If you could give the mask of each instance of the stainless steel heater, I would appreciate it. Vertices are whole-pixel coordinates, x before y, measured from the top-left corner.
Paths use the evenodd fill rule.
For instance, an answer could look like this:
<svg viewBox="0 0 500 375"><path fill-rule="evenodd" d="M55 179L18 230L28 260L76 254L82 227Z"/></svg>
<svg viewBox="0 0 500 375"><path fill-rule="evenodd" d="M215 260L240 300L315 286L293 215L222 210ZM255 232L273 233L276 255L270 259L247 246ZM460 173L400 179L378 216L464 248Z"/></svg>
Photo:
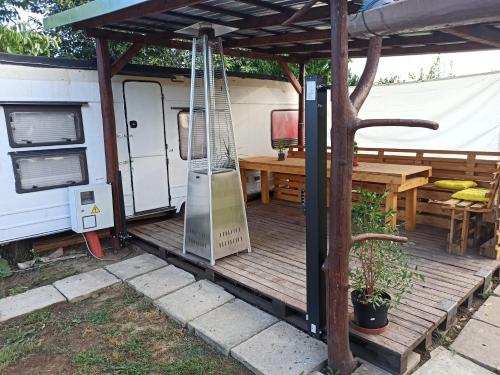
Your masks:
<svg viewBox="0 0 500 375"><path fill-rule="evenodd" d="M213 266L217 259L236 253L250 250L250 242L233 129L227 79L224 67L224 59L221 41L217 34L221 30L209 24L198 24L180 31L197 33L193 39L189 131L187 200L185 208L184 253L191 253L209 260Z"/></svg>

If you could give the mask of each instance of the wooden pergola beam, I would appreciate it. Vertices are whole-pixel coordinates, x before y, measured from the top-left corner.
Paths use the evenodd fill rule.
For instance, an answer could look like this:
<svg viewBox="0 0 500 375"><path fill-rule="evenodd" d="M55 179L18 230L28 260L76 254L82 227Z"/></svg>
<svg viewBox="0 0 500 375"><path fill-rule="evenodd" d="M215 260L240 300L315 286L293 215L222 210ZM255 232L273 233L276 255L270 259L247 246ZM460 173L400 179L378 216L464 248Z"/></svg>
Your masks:
<svg viewBox="0 0 500 375"><path fill-rule="evenodd" d="M144 45L140 43L134 43L115 61L112 63L110 71L112 76L116 75L118 73L130 62L132 58L136 56L138 52L142 49Z"/></svg>
<svg viewBox="0 0 500 375"><path fill-rule="evenodd" d="M460 37L456 37L452 35L444 34L439 34L433 35L409 36L395 36L384 39L384 48L393 47L410 46L426 44L464 43L464 42ZM282 47L278 45L272 48L272 52L278 54L308 52L329 52L332 44L329 42L310 44L303 44L292 46ZM349 50L358 49L364 51L368 49L368 41L366 40L357 39L349 42Z"/></svg>
<svg viewBox="0 0 500 375"><path fill-rule="evenodd" d="M395 46L391 48L383 48L382 52L382 56L407 56L434 53L463 52L469 52L473 51L486 50L485 46L481 44L463 41L463 43L446 45L424 46L407 47L403 48ZM322 59L330 57L330 52L311 52L303 55L310 59ZM356 50L356 49L349 53L351 58L365 58L367 54L367 49ZM302 54L294 54L294 58L300 59Z"/></svg>
<svg viewBox="0 0 500 375"><path fill-rule="evenodd" d="M291 70L287 63L282 61L278 61L279 64L285 75L297 93L297 94L301 95L303 90L302 84L299 81Z"/></svg>
<svg viewBox="0 0 500 375"><path fill-rule="evenodd" d="M301 42L323 41L330 39L330 30L319 30L311 32L289 33L274 36L237 39L228 40L225 44L228 47L251 47L271 45L288 43Z"/></svg>
<svg viewBox="0 0 500 375"><path fill-rule="evenodd" d="M204 1L204 0L151 0L125 8L86 20L80 22L74 23L74 28L87 28L100 27L104 25L131 19L157 13L165 12L188 6L195 5Z"/></svg>
<svg viewBox="0 0 500 375"><path fill-rule="evenodd" d="M112 242L114 250L119 250L123 239L127 237L126 224L124 221L125 216L121 202L122 196L121 186L116 139L116 126L114 110L113 93L111 83L111 67L108 40L101 38L96 38L96 47L97 67L103 130L107 182L111 184L113 205L114 227L112 231Z"/></svg>
<svg viewBox="0 0 500 375"><path fill-rule="evenodd" d="M468 26L440 30L444 33L472 42L480 44L494 48L500 48L500 32L488 27L484 26L478 26L474 27Z"/></svg>
<svg viewBox="0 0 500 375"><path fill-rule="evenodd" d="M116 32L116 31L100 29L86 29L85 34L90 37L103 38L123 42L134 43L186 50L192 50L192 45L190 42L173 39L168 39L168 35L174 38L179 38L179 34L175 34L170 32L161 32L159 33L146 35L134 33ZM306 58L299 58L288 56L282 56L247 50L224 48L224 54L229 56L274 61L281 61L293 63L300 63L306 61Z"/></svg>

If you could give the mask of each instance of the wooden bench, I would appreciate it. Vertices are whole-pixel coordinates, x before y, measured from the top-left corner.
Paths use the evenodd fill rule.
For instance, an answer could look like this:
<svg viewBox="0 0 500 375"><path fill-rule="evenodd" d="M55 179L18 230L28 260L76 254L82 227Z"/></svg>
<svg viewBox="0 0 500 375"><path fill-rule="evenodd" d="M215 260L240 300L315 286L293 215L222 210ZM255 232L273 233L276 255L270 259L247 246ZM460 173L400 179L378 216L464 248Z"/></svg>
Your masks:
<svg viewBox="0 0 500 375"><path fill-rule="evenodd" d="M358 158L360 162L372 162L398 164L404 164L427 165L432 167L432 176L427 185L419 188L417 194L417 224L427 224L445 229L450 229L451 210L444 210L438 205L431 202L436 201L444 201L449 200L452 192L434 186L433 181L444 179L466 179L475 181L479 187L490 188L491 176L495 172L497 163L500 159L500 152L488 152L441 150L367 148L359 147ZM300 191L296 187L300 181L295 181L288 176L274 175L275 182L274 187L276 197L300 203ZM484 254L493 257L500 253L500 243L497 236L491 240L488 250L484 249ZM380 185L353 182L353 187L382 192L385 187ZM499 226L497 219L499 215L492 210L483 215L483 223L488 224L492 227L495 222ZM303 148L294 146L289 149L289 157L305 157L305 152ZM398 218L404 219L406 199L398 199ZM496 244L499 252L494 249ZM354 200L358 199L353 195Z"/></svg>

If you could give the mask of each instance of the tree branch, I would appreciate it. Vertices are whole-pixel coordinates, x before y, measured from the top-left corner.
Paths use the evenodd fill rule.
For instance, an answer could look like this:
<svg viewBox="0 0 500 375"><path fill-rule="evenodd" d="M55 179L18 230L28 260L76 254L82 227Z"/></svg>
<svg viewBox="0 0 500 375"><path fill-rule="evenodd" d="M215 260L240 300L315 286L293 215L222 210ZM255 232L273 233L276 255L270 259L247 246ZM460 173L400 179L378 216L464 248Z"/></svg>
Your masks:
<svg viewBox="0 0 500 375"><path fill-rule="evenodd" d="M378 37L375 37L370 40L368 48L367 59L365 67L361 77L355 89L350 96L352 104L357 111L359 111L366 99L373 85L377 71L381 54L382 38Z"/></svg>
<svg viewBox="0 0 500 375"><path fill-rule="evenodd" d="M406 237L377 233L363 233L365 234L360 234L352 237L352 243L354 244L358 242L366 241L371 240L381 240L385 241L402 242L400 243L408 242L408 238Z"/></svg>
<svg viewBox="0 0 500 375"><path fill-rule="evenodd" d="M354 127L354 131L365 128L374 127L384 126L395 127L406 127L421 128L425 128L433 130L438 130L439 126L436 122L432 121L425 120L407 119L370 119L368 120L358 120L358 124Z"/></svg>

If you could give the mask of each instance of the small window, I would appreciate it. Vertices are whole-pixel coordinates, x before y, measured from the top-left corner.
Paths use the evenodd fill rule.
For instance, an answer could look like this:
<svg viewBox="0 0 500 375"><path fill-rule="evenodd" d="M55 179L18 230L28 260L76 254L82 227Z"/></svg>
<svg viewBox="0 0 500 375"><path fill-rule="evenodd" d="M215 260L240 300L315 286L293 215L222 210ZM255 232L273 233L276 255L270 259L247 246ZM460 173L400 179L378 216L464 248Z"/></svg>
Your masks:
<svg viewBox="0 0 500 375"><path fill-rule="evenodd" d="M11 105L4 107L10 144L12 148L21 147L48 146L53 145L79 144L84 143L84 136L82 122L81 109L79 106L29 105Z"/></svg>
<svg viewBox="0 0 500 375"><path fill-rule="evenodd" d="M197 124L202 126L195 126L195 130L199 130L193 132L193 153L192 158L194 160L207 158L206 141L206 134L204 124L203 112L197 111L195 113L195 119L198 119ZM184 160L188 160L189 128L189 111L182 111L178 113L179 150L181 159Z"/></svg>
<svg viewBox="0 0 500 375"><path fill-rule="evenodd" d="M17 193L24 193L64 187L88 184L88 176L86 156L84 148L73 149L51 150L19 152L15 152L11 154L15 175Z"/></svg>
<svg viewBox="0 0 500 375"><path fill-rule="evenodd" d="M281 142L287 147L293 145L298 145L298 110L274 110L271 114L271 139L272 147L276 149Z"/></svg>

